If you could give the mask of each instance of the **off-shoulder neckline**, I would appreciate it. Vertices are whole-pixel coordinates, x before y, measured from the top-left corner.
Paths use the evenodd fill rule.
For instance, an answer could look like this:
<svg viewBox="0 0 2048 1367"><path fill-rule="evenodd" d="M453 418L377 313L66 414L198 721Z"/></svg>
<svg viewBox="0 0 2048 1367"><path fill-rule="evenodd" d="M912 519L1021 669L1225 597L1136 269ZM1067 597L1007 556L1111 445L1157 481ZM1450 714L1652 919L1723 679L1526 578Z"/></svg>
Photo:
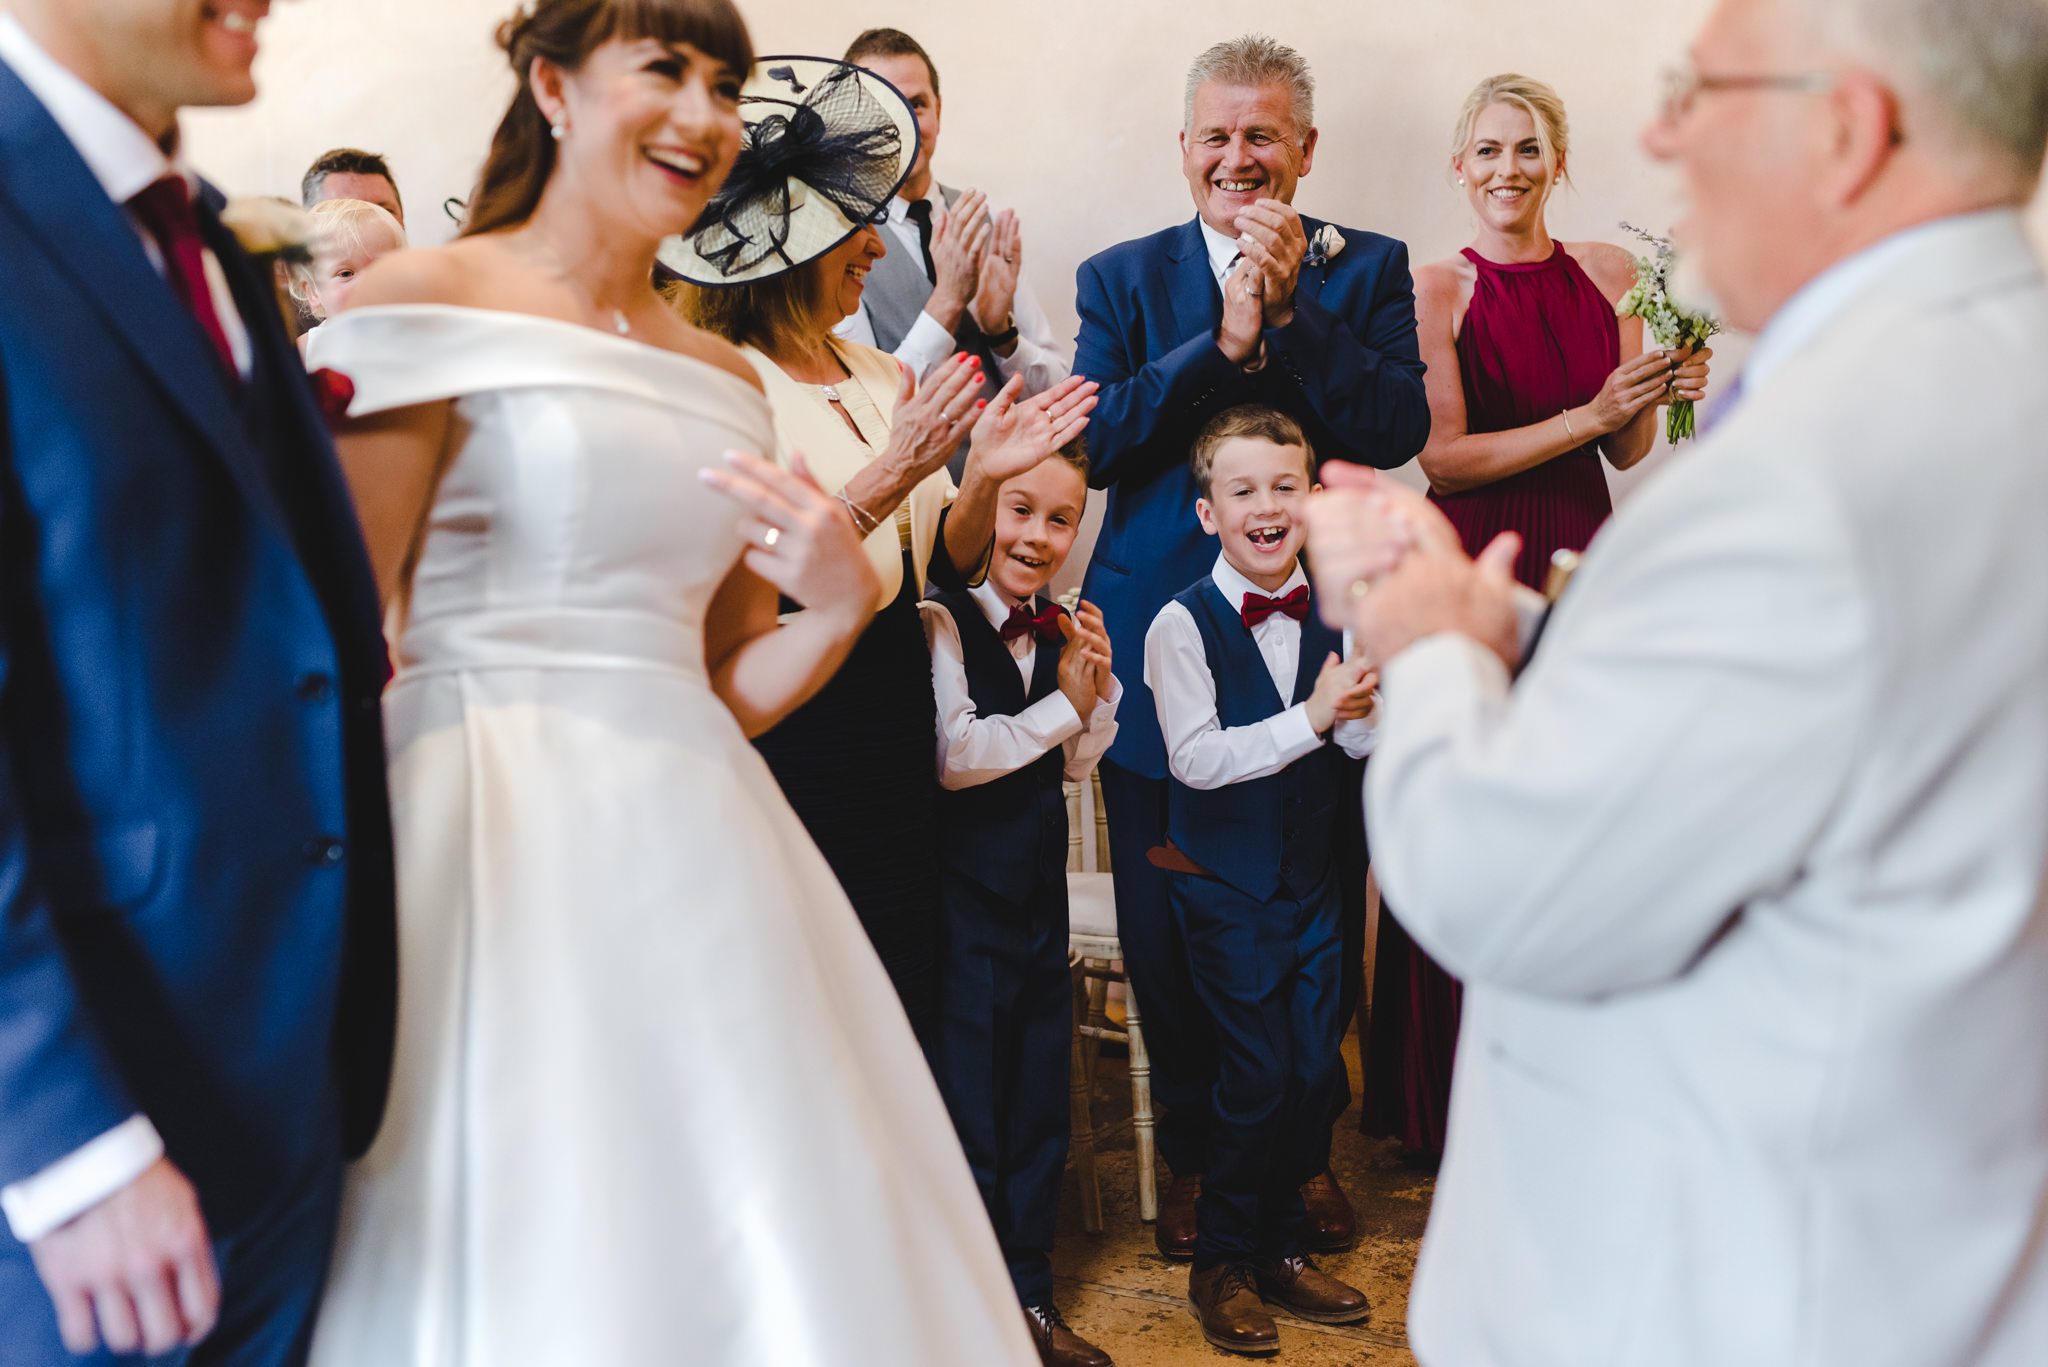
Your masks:
<svg viewBox="0 0 2048 1367"><path fill-rule="evenodd" d="M447 314L469 316L498 322L531 324L573 333L609 346L629 348L635 354L655 358L668 358L714 375L759 400L764 398L761 388L732 371L696 356L585 325L549 316L475 306L432 303L368 305L340 313L333 322L355 317L362 318Z"/></svg>

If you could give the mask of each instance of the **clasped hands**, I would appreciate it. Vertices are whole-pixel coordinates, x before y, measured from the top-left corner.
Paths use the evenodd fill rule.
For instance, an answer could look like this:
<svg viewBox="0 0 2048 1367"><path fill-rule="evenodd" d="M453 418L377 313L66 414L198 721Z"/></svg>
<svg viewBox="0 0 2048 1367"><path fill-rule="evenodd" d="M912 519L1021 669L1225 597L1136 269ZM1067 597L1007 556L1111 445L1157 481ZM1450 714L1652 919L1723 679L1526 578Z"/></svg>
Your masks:
<svg viewBox="0 0 2048 1367"><path fill-rule="evenodd" d="M1286 326L1293 318L1295 289L1309 240L1294 207L1276 199L1262 198L1239 213L1234 223L1241 259L1223 284L1224 311L1217 338L1219 348L1232 363L1257 369L1265 329Z"/></svg>
<svg viewBox="0 0 2048 1367"><path fill-rule="evenodd" d="M1513 567L1522 542L1515 533L1501 533L1475 558L1466 556L1459 535L1442 513L1422 495L1365 467L1332 461L1320 467L1321 490L1311 496L1307 511L1309 562L1321 615L1330 627L1350 630L1361 658L1382 667L1421 638L1445 632L1465 635L1493 652L1512 673L1520 658L1520 634Z"/></svg>

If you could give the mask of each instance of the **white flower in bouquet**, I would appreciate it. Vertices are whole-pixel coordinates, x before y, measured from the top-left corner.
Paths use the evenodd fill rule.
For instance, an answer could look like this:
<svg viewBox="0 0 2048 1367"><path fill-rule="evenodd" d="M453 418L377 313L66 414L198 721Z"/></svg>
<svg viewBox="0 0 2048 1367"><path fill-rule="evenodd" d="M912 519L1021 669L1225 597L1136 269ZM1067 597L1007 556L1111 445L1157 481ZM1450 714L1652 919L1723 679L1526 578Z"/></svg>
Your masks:
<svg viewBox="0 0 2048 1367"><path fill-rule="evenodd" d="M1654 247L1652 256L1635 258L1636 282L1615 306L1618 317L1639 317L1657 345L1664 349L1697 348L1722 329L1719 321L1708 314L1687 308L1674 300L1670 291L1676 256L1671 242L1624 222L1620 227ZM1695 405L1691 399L1674 399L1667 411L1667 439L1673 444L1696 435Z"/></svg>

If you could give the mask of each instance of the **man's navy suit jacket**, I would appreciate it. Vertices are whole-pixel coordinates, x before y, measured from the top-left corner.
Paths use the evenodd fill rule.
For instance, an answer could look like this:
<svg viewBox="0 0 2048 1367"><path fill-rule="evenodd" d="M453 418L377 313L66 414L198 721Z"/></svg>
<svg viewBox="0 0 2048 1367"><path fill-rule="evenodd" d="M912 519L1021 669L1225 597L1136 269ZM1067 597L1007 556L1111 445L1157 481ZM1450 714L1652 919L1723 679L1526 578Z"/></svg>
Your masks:
<svg viewBox="0 0 2048 1367"><path fill-rule="evenodd" d="M1082 592L1101 609L1111 637L1117 677L1127 691L1110 760L1146 777L1164 778L1165 760L1153 699L1143 680L1143 645L1152 620L1171 597L1210 572L1218 549L1194 517L1196 488L1187 463L1192 440L1204 423L1224 409L1244 403L1270 404L1300 421L1317 456L1393 469L1419 453L1430 430L1405 244L1377 234L1340 227L1344 246L1326 265L1301 267L1292 322L1265 332L1267 362L1250 375L1225 358L1215 342L1223 307L1198 218L1182 225L1114 246L1081 264L1077 281L1080 326L1074 370L1103 386L1087 435L1094 486L1108 489L1107 509ZM1303 228L1312 238L1325 224L1303 216Z"/></svg>
<svg viewBox="0 0 2048 1367"><path fill-rule="evenodd" d="M377 597L358 525L302 365L285 334L272 288L219 224L219 195L205 191L198 214L251 337L252 376L234 377L63 132L10 68L0 62L0 1186L28 1177L136 1113L147 1114L198 1191L214 1232L229 1235L346 1148L362 1149L378 1124L388 1079L394 1008L393 887L379 695L385 669Z"/></svg>

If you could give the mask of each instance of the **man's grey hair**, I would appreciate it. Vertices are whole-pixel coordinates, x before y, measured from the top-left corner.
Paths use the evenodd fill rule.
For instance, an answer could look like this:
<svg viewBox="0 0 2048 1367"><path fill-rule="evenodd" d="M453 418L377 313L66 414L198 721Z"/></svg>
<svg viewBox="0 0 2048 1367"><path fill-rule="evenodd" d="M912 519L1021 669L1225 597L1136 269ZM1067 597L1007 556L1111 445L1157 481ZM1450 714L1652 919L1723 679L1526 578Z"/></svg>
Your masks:
<svg viewBox="0 0 2048 1367"><path fill-rule="evenodd" d="M2048 0L1795 0L1828 39L1840 44L1844 56L1863 61L1898 84L1911 110L1917 107L1935 121L1934 133L1956 143L1959 153L1987 156L2001 173L2014 173L2021 188L2034 185L2048 151Z"/></svg>
<svg viewBox="0 0 2048 1367"><path fill-rule="evenodd" d="M1297 138L1305 138L1314 125L1314 81L1307 63L1298 51L1261 34L1250 34L1212 46L1197 57L1188 72L1184 97L1184 129L1192 133L1196 92L1210 81L1237 87L1280 85L1289 87Z"/></svg>

